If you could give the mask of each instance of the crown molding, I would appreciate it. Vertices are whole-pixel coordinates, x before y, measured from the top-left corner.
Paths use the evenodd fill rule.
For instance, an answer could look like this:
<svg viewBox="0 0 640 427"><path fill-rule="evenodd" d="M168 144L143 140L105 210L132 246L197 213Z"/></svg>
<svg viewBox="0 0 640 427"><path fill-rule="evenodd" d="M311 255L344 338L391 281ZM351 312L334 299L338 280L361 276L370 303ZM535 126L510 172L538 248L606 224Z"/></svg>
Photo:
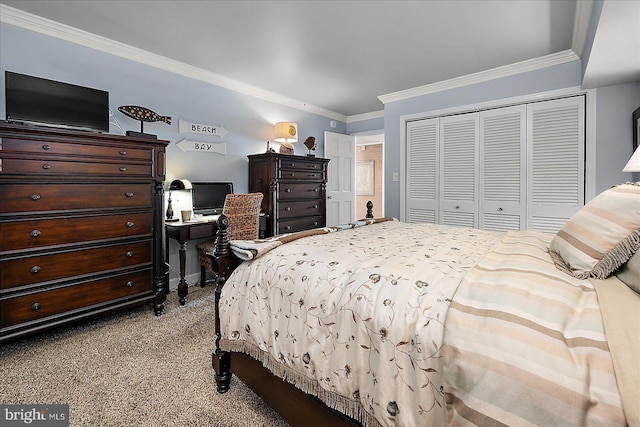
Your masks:
<svg viewBox="0 0 640 427"><path fill-rule="evenodd" d="M572 39L572 50L578 57L582 57L582 55L588 32L593 8L594 2L593 0L582 0L576 2L576 8L574 20L574 29Z"/></svg>
<svg viewBox="0 0 640 427"><path fill-rule="evenodd" d="M252 86L230 78L156 54L54 21L34 15L0 3L0 22L16 26L28 30L121 57L130 60L228 89L240 93L329 118L346 122L348 116L297 100Z"/></svg>
<svg viewBox="0 0 640 427"><path fill-rule="evenodd" d="M356 122L384 117L384 110L381 110L372 112L347 116L346 124L347 123L352 123Z"/></svg>
<svg viewBox="0 0 640 427"><path fill-rule="evenodd" d="M504 66L499 67L476 73L413 88L378 96L379 99L385 104L415 97L452 89L505 77L511 76L552 66L574 61L580 58L570 49L564 51Z"/></svg>

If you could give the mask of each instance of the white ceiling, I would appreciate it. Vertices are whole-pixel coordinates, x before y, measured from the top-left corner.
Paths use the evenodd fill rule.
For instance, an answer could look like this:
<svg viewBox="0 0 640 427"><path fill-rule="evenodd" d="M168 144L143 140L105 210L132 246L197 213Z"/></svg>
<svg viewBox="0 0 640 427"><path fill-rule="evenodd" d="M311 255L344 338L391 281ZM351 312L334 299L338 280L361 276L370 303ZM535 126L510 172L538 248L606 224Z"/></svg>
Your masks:
<svg viewBox="0 0 640 427"><path fill-rule="evenodd" d="M355 1L237 1L27 0L0 0L2 4L205 70L221 77L347 116L369 113L384 109L378 96L443 81L569 50L575 44L574 29L576 0L559 0Z"/></svg>

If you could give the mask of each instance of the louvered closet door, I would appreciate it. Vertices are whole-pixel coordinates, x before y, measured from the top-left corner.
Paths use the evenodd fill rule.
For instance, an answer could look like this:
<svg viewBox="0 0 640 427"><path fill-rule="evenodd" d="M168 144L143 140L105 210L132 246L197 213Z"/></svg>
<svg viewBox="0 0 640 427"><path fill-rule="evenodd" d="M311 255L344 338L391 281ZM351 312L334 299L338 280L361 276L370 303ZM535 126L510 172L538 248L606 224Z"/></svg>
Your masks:
<svg viewBox="0 0 640 427"><path fill-rule="evenodd" d="M438 197L439 193L438 166L438 155L439 123L438 119L428 119L407 123L407 186L406 221L412 223L438 223Z"/></svg>
<svg viewBox="0 0 640 427"><path fill-rule="evenodd" d="M529 179L527 190L529 194L527 228L555 233L575 213L584 205L585 119L584 96L529 104L527 109L528 145L527 166Z"/></svg>
<svg viewBox="0 0 640 427"><path fill-rule="evenodd" d="M441 193L440 198L440 223L447 225L453 225L478 228L478 204L477 200L478 174L478 156L479 134L478 129L479 117L478 112L440 118L441 143L440 162Z"/></svg>
<svg viewBox="0 0 640 427"><path fill-rule="evenodd" d="M480 176L479 190L480 198L479 220L481 229L497 231L518 230L525 228L526 187L525 182L526 160L526 105L521 105L480 112L480 160L479 164Z"/></svg>

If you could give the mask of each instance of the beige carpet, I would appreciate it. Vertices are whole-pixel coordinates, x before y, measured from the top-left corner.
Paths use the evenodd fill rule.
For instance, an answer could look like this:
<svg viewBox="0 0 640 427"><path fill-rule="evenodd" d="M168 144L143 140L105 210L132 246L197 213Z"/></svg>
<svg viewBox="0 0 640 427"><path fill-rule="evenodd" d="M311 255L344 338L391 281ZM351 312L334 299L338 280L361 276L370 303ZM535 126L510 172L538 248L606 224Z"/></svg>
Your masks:
<svg viewBox="0 0 640 427"><path fill-rule="evenodd" d="M175 291L168 296L165 315L155 317L150 306L145 306L79 325L60 329L0 346L0 402L7 404L70 404L70 426L283 426L288 425L234 376L230 392L220 396L215 390L214 372L211 366L211 353L214 346L213 315L213 287L190 287L187 305L179 306Z"/></svg>

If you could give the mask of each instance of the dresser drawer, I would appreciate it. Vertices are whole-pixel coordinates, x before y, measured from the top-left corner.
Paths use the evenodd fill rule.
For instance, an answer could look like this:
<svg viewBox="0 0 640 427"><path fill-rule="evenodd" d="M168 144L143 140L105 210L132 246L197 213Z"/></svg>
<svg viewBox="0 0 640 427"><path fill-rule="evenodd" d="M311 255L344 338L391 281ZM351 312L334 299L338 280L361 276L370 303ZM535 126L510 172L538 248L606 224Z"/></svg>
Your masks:
<svg viewBox="0 0 640 427"><path fill-rule="evenodd" d="M7 158L2 158L0 162L0 173L5 174L9 173L54 175L59 174L84 175L104 175L116 177L125 176L137 176L152 177L152 165L139 165L123 163L95 162L88 162L84 160L72 161L50 160L52 159L42 160Z"/></svg>
<svg viewBox="0 0 640 427"><path fill-rule="evenodd" d="M315 171L284 169L278 171L280 179L291 179L303 181L325 181L325 175L323 171Z"/></svg>
<svg viewBox="0 0 640 427"><path fill-rule="evenodd" d="M128 160L138 160L152 162L153 158L153 150L150 148L133 148L114 146L106 146L91 144L86 144L67 142L51 142L44 140L20 139L8 137L0 138L0 152L10 152L49 155L54 156L59 155L63 156L106 157Z"/></svg>
<svg viewBox="0 0 640 427"><path fill-rule="evenodd" d="M284 201L278 204L278 218L286 218L304 216L309 216L322 215L322 206L319 198L314 200L302 201Z"/></svg>
<svg viewBox="0 0 640 427"><path fill-rule="evenodd" d="M295 232L310 229L321 227L325 227L325 220L323 216L313 216L304 218L281 220L277 221L277 229L276 234Z"/></svg>
<svg viewBox="0 0 640 427"><path fill-rule="evenodd" d="M0 213L35 212L39 211L60 210L85 209L116 208L151 207L151 197L152 193L151 184L113 183L97 184L47 183L45 184L0 184Z"/></svg>
<svg viewBox="0 0 640 427"><path fill-rule="evenodd" d="M279 165L278 169L282 172L291 171L322 171L323 169L322 164L316 161L311 160L299 159L292 156L293 158L278 158Z"/></svg>
<svg viewBox="0 0 640 427"><path fill-rule="evenodd" d="M36 220L30 220L8 223L0 223L0 252L10 251L48 246L99 240L152 234L152 213L135 213L133 214L122 214Z"/></svg>
<svg viewBox="0 0 640 427"><path fill-rule="evenodd" d="M277 196L280 201L296 199L316 199L322 197L322 183L294 183L282 182L278 184L278 194Z"/></svg>
<svg viewBox="0 0 640 427"><path fill-rule="evenodd" d="M118 269L145 263L151 263L152 241L147 241L113 245L89 249L78 249L51 254L45 254L22 258L0 260L0 289L5 289L42 282L56 280L114 269Z"/></svg>
<svg viewBox="0 0 640 427"><path fill-rule="evenodd" d="M153 288L152 269L143 271L125 274L75 285L7 299L0 301L0 327L5 328L23 323L41 319L73 310L84 309L93 305L107 302L114 299L133 296L138 294L151 293Z"/></svg>

